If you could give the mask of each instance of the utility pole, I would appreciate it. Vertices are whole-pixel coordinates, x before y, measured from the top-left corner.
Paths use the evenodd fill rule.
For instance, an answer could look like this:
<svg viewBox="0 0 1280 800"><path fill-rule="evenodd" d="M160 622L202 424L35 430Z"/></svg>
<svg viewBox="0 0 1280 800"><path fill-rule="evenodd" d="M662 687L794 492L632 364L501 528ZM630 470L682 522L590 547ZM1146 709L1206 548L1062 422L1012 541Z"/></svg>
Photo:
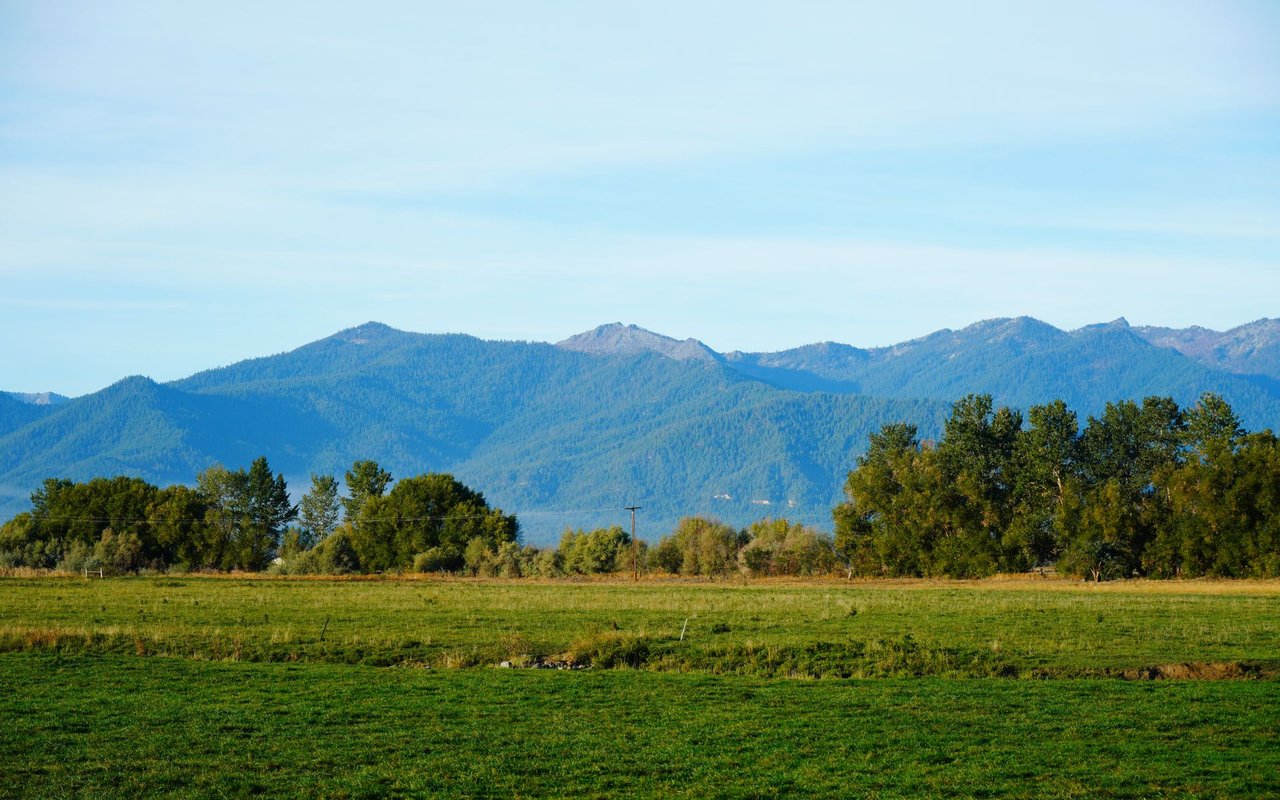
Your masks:
<svg viewBox="0 0 1280 800"><path fill-rule="evenodd" d="M631 532L633 556L633 580L638 582L638 542L636 538L636 513L641 507L638 506L624 507L631 512Z"/></svg>

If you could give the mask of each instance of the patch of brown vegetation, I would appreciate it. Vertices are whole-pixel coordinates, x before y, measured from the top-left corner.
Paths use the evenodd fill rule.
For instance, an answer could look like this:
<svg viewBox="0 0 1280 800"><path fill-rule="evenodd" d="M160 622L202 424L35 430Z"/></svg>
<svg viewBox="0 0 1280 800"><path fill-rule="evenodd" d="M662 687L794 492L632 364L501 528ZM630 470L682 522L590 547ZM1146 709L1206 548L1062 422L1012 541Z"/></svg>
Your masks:
<svg viewBox="0 0 1280 800"><path fill-rule="evenodd" d="M37 649L52 648L56 647L62 637L62 632L50 629L32 629L25 632L24 640L25 649Z"/></svg>
<svg viewBox="0 0 1280 800"><path fill-rule="evenodd" d="M1262 677L1262 671L1258 666L1239 662L1188 662L1139 668L1124 671L1121 676L1127 680L1238 680Z"/></svg>

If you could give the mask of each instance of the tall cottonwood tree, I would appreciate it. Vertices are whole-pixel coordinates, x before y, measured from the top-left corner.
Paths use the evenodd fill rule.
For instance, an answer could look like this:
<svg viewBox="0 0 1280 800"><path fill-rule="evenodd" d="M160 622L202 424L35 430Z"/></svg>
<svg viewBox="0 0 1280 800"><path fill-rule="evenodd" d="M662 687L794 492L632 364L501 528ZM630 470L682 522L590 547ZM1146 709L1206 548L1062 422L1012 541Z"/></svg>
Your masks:
<svg viewBox="0 0 1280 800"><path fill-rule="evenodd" d="M1127 576L1141 570L1141 553L1162 525L1168 524L1168 494L1154 491L1154 479L1160 471L1174 468L1182 462L1186 428L1181 410L1170 397L1146 397L1140 405L1130 400L1107 404L1101 417L1090 417L1080 440L1081 461L1085 484L1081 515L1061 545L1060 565L1069 571L1098 578Z"/></svg>
<svg viewBox="0 0 1280 800"><path fill-rule="evenodd" d="M197 491L206 510L205 518L208 534L202 559L203 565L220 569L229 569L237 565L237 550L236 543L247 512L246 504L247 500L243 485L243 471L232 472L220 464L214 464L197 475Z"/></svg>
<svg viewBox="0 0 1280 800"><path fill-rule="evenodd" d="M341 515L341 507L338 496L338 481L331 475L311 474L312 487L302 498L299 505L299 521L302 527L302 537L301 544L305 547L311 547L328 536L336 528Z"/></svg>
<svg viewBox="0 0 1280 800"><path fill-rule="evenodd" d="M418 556L425 554L423 561L437 568L455 570L464 565L467 545L478 538L490 551L497 552L502 543L518 541L519 529L515 516L490 507L482 494L459 482L450 474L436 473L401 479L387 494L368 497L361 503L359 514L352 520L351 542L363 571L372 572L410 569Z"/></svg>
<svg viewBox="0 0 1280 800"><path fill-rule="evenodd" d="M995 409L990 395L968 395L956 403L945 425L944 436L937 448L938 460L942 473L940 490L946 494L950 523L939 543L930 571L951 574L985 574L1011 562L1010 554L1021 550L1019 541L1007 538L1013 529L1014 492L1017 470L1017 443L1023 422L1021 414L1006 407Z"/></svg>
<svg viewBox="0 0 1280 800"><path fill-rule="evenodd" d="M197 478L197 488L207 508L206 519L214 533L209 542L211 552L207 554L211 564L227 569L259 570L264 568L275 555L288 522L296 518L298 510L290 501L286 482L282 474L272 475L266 457L258 457L247 471L241 469L233 472L217 464L202 472Z"/></svg>
<svg viewBox="0 0 1280 800"><path fill-rule="evenodd" d="M354 523L359 518L364 505L369 499L381 497L392 480L392 474L381 468L375 461L366 459L354 462L352 468L346 472L345 479L349 496L342 501L347 521Z"/></svg>
<svg viewBox="0 0 1280 800"><path fill-rule="evenodd" d="M1048 404L1032 406L1027 412L1029 426L1018 434L1015 457L1010 540L1018 547L1027 566L1039 566L1054 561L1058 555L1058 541L1073 522L1071 499L1080 489L1080 436L1077 416L1060 399Z"/></svg>

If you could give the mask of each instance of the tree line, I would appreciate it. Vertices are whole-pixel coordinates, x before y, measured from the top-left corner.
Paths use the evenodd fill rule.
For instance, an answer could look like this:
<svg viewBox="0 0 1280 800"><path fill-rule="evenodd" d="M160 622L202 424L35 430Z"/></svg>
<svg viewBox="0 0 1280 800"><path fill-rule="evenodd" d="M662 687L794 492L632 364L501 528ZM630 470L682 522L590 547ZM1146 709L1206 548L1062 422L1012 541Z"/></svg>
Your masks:
<svg viewBox="0 0 1280 800"><path fill-rule="evenodd" d="M198 474L195 486L158 487L136 477L97 478L83 483L49 478L32 496L32 508L0 526L0 567L31 567L76 572L87 568L122 573L150 570L268 570L285 574L334 574L404 572L437 572L506 577L554 577L640 571L715 577L741 572L755 575L820 574L839 568L832 536L787 520L763 520L739 531L714 519L687 517L655 546L633 540L620 526L565 531L557 547L539 548L521 544L517 518L490 507L483 496L447 474L426 474L398 480L372 460L356 461L345 475L345 495L334 475L311 475L311 489L293 506L283 474L273 474L266 457L257 458L247 469L229 470L217 464Z"/></svg>
<svg viewBox="0 0 1280 800"><path fill-rule="evenodd" d="M653 546L632 540L621 527L566 531L556 548L523 546L518 521L448 474L425 474L398 480L372 460L356 461L344 475L346 493L333 475L312 475L309 491L293 506L283 474L273 474L265 456L234 472L216 464L197 475L196 486L157 487L137 478L49 479L32 495L32 508L0 526L0 567L137 570L267 570L290 574L441 572L504 577L583 575L631 571L636 554L641 571L703 576L824 574L973 577L1052 566L1062 573L1098 580L1123 577L1271 577L1280 575L1280 444L1270 430L1249 434L1224 399L1209 393L1185 410L1168 397L1112 403L1083 426L1062 401L1031 407L1027 413L993 405L990 395L969 395L954 405L939 441L921 440L915 425L894 422L873 435L844 485L848 500L834 508L835 536L783 519L765 519L740 530L704 517L687 517Z"/></svg>
<svg viewBox="0 0 1280 800"><path fill-rule="evenodd" d="M1249 434L1223 398L1209 393L1185 410L1165 396L1111 403L1081 428L1076 414L1059 401L1031 407L1025 416L1007 407L994 408L990 395L969 395L955 404L938 442L922 441L911 423L889 424L874 434L844 486L848 500L834 510L836 545L853 574L972 577L1053 565L1062 573L1096 579L1127 577L1272 577L1280 575L1280 443L1270 430Z"/></svg>
<svg viewBox="0 0 1280 800"><path fill-rule="evenodd" d="M297 505L292 504L283 474L272 474L267 458L259 457L246 469L229 470L218 464L198 474L195 487L176 485L161 488L135 477L98 478L85 482L49 478L32 496L32 511L21 513L0 527L0 566L20 566L78 571L89 568L131 573L142 569L223 570L257 571L290 565L293 570L332 573L406 570L411 568L455 570L464 567L467 548L477 540L487 551L518 540L519 530L516 518L489 507L483 496L446 474L428 474L402 479L387 491L393 477L371 460L357 461L346 474L347 495L340 498L338 481L331 475L312 475L312 486Z"/></svg>

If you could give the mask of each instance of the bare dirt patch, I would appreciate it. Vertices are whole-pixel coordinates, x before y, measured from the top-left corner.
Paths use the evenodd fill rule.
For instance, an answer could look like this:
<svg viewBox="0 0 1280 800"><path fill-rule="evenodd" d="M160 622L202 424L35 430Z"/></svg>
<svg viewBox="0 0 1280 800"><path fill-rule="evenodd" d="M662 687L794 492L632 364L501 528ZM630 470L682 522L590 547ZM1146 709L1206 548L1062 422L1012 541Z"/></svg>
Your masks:
<svg viewBox="0 0 1280 800"><path fill-rule="evenodd" d="M1263 677L1263 671L1259 666L1240 662L1187 662L1139 668L1124 671L1121 676L1127 680L1234 680L1251 679Z"/></svg>

